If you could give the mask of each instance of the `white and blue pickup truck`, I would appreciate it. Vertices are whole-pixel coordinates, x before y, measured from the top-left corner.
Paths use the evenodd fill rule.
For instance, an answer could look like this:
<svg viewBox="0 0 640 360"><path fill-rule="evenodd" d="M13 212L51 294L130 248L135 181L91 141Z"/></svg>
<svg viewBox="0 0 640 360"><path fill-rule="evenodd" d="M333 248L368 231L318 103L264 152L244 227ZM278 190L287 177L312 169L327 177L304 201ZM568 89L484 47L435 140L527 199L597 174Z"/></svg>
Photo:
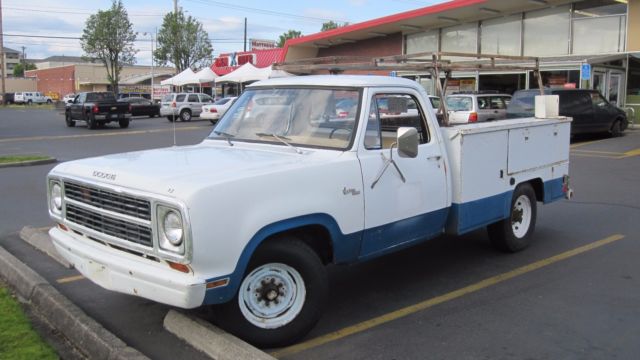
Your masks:
<svg viewBox="0 0 640 360"><path fill-rule="evenodd" d="M272 79L252 84L225 114L209 136L199 144L112 155L60 163L47 176L49 214L58 225L48 231L58 251L85 276L102 287L183 308L213 305L215 321L227 330L259 346L281 346L303 337L317 323L328 296L328 280L324 265L354 263L384 255L444 234L462 234L486 227L493 243L504 251L515 252L528 246L536 223L536 205L570 197L569 160L570 118L526 118L440 128L426 93L418 83L397 77L329 75Z"/></svg>

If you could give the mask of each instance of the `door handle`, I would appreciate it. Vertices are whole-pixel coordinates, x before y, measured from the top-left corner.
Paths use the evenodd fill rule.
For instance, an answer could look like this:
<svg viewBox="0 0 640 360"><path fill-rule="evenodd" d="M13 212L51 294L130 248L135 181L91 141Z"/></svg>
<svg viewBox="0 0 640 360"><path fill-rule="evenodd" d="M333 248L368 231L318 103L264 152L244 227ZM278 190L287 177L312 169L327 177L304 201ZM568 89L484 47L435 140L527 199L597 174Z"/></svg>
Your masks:
<svg viewBox="0 0 640 360"><path fill-rule="evenodd" d="M427 160L434 161L439 161L441 159L441 155L435 155L437 156L432 156L427 158Z"/></svg>

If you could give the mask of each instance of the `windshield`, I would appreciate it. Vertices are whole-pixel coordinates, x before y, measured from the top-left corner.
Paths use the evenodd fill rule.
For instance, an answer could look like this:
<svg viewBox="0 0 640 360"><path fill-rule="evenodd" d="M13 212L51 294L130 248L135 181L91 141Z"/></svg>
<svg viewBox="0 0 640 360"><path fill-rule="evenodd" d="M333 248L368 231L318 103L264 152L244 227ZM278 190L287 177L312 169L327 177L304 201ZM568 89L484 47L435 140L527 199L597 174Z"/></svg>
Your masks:
<svg viewBox="0 0 640 360"><path fill-rule="evenodd" d="M171 102L173 99L173 94L167 94L165 95L164 95L161 101L164 102Z"/></svg>
<svg viewBox="0 0 640 360"><path fill-rule="evenodd" d="M446 102L448 110L453 111L472 111L472 97L461 97L451 96L446 98Z"/></svg>
<svg viewBox="0 0 640 360"><path fill-rule="evenodd" d="M339 88L277 88L273 89L249 89L239 98L225 114L209 137L211 139L270 143L287 146L281 139L294 146L305 146L345 150L350 146L353 137L360 100L360 94L358 90Z"/></svg>

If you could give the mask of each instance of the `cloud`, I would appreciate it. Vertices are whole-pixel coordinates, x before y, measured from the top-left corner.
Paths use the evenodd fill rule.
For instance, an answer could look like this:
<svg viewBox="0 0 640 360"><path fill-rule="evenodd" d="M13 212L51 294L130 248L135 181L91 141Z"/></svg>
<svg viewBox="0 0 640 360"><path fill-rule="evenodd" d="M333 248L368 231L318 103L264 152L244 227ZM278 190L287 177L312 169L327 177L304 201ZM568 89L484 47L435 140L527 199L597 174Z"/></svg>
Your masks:
<svg viewBox="0 0 640 360"><path fill-rule="evenodd" d="M339 22L348 22L347 17L343 12L326 9L316 8L308 8L303 11L305 16L329 20L330 19Z"/></svg>
<svg viewBox="0 0 640 360"><path fill-rule="evenodd" d="M367 2L367 0L348 0L348 3L352 6L357 7L364 6Z"/></svg>

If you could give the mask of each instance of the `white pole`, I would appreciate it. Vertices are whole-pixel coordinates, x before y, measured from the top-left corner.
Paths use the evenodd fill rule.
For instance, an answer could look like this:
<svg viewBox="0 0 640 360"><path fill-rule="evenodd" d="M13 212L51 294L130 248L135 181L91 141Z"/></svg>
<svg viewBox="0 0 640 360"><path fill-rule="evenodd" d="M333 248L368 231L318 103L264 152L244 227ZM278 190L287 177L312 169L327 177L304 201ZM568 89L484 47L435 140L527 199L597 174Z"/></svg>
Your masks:
<svg viewBox="0 0 640 360"><path fill-rule="evenodd" d="M150 34L151 40L151 102L153 103L155 99L154 97L155 93L154 82L154 62L153 47L154 37L153 39L153 34Z"/></svg>

